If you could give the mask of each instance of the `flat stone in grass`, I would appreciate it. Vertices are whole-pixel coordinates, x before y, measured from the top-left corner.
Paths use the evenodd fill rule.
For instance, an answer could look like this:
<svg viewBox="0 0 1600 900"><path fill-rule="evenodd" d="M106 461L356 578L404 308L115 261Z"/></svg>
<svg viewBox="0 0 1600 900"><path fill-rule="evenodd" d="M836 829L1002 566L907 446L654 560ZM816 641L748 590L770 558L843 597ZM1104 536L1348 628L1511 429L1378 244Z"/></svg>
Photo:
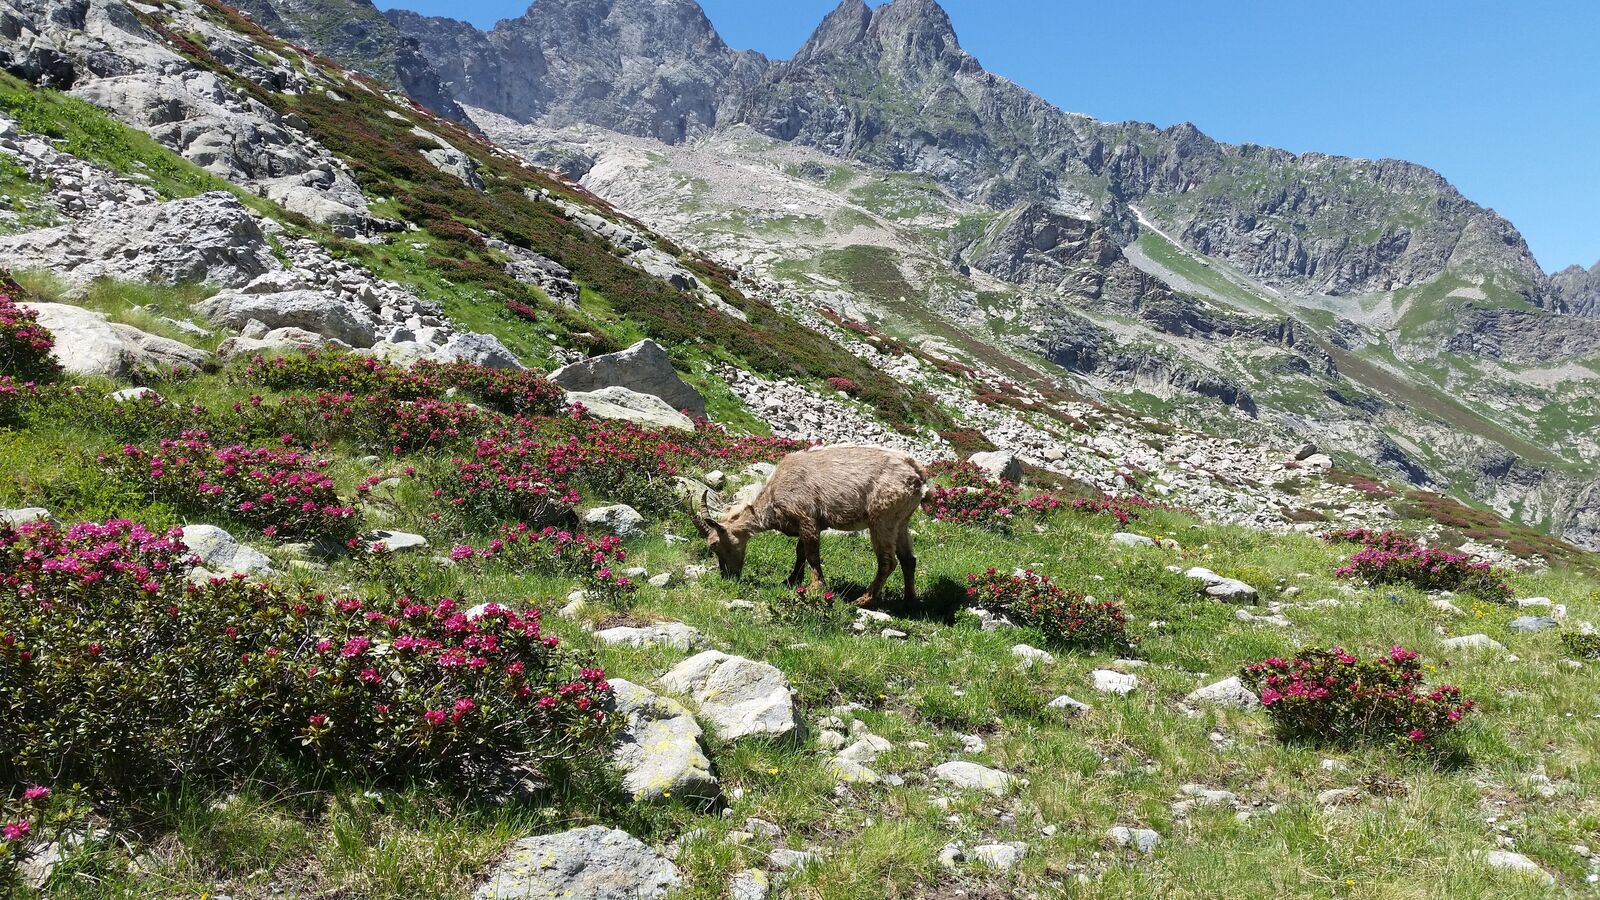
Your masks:
<svg viewBox="0 0 1600 900"><path fill-rule="evenodd" d="M996 871L1008 871L1014 868L1025 856L1028 850L1028 844L1021 842L1007 842L986 844L975 847L969 855L972 860Z"/></svg>
<svg viewBox="0 0 1600 900"><path fill-rule="evenodd" d="M1524 615L1513 620L1509 625L1512 630L1527 633L1537 632L1560 626L1559 622L1553 618L1542 616L1534 616Z"/></svg>
<svg viewBox="0 0 1600 900"><path fill-rule="evenodd" d="M730 882L729 889L729 900L766 900L770 890L770 880L766 872L762 870L744 870L734 875Z"/></svg>
<svg viewBox="0 0 1600 900"><path fill-rule="evenodd" d="M1115 826L1107 830L1106 838L1112 846L1123 848L1131 847L1145 854L1151 854L1161 841L1160 833L1153 830L1144 828L1131 828L1124 826Z"/></svg>
<svg viewBox="0 0 1600 900"><path fill-rule="evenodd" d="M1068 718L1075 717L1091 710L1091 706L1083 703L1067 695L1060 695L1047 703L1048 708L1061 710Z"/></svg>
<svg viewBox="0 0 1600 900"><path fill-rule="evenodd" d="M387 552L406 552L420 550L428 546L428 540L421 535L398 531L378 530L362 534L362 540L369 550L378 544L382 544Z"/></svg>
<svg viewBox="0 0 1600 900"><path fill-rule="evenodd" d="M815 864L821 861L821 856L814 851L795 850L787 848L776 848L769 853L768 859L774 868L787 871L801 869Z"/></svg>
<svg viewBox="0 0 1600 900"><path fill-rule="evenodd" d="M23 525L38 522L48 522L53 521L53 517L47 509L36 507L28 507L12 509L0 509L0 527L6 527L17 528Z"/></svg>
<svg viewBox="0 0 1600 900"><path fill-rule="evenodd" d="M1011 648L1012 656L1018 659L1023 668L1031 668L1037 665L1046 665L1055 663L1055 657L1046 651L1024 644L1018 644Z"/></svg>
<svg viewBox="0 0 1600 900"><path fill-rule="evenodd" d="M636 627L620 626L595 632L594 637L604 644L634 647L667 647L687 652L704 645L705 637L696 629L683 623L669 622Z"/></svg>
<svg viewBox="0 0 1600 900"><path fill-rule="evenodd" d="M1184 573L1187 578L1201 581L1204 586L1204 592L1211 597L1230 602L1253 603L1258 599L1258 592L1254 587L1242 581L1221 576L1206 567L1192 567Z"/></svg>
<svg viewBox="0 0 1600 900"><path fill-rule="evenodd" d="M768 664L708 649L683 661L662 677L661 682L668 692L690 696L697 705L701 716L709 722L720 738L729 741L752 736L782 737L796 733L800 727L788 679L781 671Z"/></svg>
<svg viewBox="0 0 1600 900"><path fill-rule="evenodd" d="M701 743L703 732L689 711L676 701L657 695L645 688L622 679L612 679L616 713L624 718L612 759L624 773L624 786L636 801L654 801L670 796L688 799L714 800L721 795L720 785Z"/></svg>
<svg viewBox="0 0 1600 900"><path fill-rule="evenodd" d="M1200 688L1192 692L1185 698L1187 702L1204 704L1228 708L1251 709L1259 706L1259 698L1244 685L1238 676L1233 676Z"/></svg>
<svg viewBox="0 0 1600 900"><path fill-rule="evenodd" d="M1451 650L1470 650L1504 652L1506 647L1483 633L1473 634L1449 638L1442 642L1445 648Z"/></svg>
<svg viewBox="0 0 1600 900"><path fill-rule="evenodd" d="M1013 780L1013 776L1001 771L967 761L952 761L940 765L931 772L935 778L961 789L969 790L984 791L997 796L1003 794Z"/></svg>
<svg viewBox="0 0 1600 900"><path fill-rule="evenodd" d="M1143 535L1125 532L1118 532L1113 534L1111 539L1114 544L1132 547L1157 547L1157 542L1153 539Z"/></svg>
<svg viewBox="0 0 1600 900"><path fill-rule="evenodd" d="M1105 669L1099 669L1091 672L1092 685L1097 692L1110 694L1125 695L1130 693L1138 688L1140 681L1137 676Z"/></svg>
<svg viewBox="0 0 1600 900"><path fill-rule="evenodd" d="M1554 884L1555 878L1532 860L1522 854L1503 850L1487 851L1483 856L1484 863L1492 868L1511 872L1539 880L1547 884Z"/></svg>
<svg viewBox="0 0 1600 900"><path fill-rule="evenodd" d="M526 838L512 844L504 858L494 867L485 883L474 894L475 900L658 900L682 883L675 866L646 845L625 832L597 825L555 834Z"/></svg>

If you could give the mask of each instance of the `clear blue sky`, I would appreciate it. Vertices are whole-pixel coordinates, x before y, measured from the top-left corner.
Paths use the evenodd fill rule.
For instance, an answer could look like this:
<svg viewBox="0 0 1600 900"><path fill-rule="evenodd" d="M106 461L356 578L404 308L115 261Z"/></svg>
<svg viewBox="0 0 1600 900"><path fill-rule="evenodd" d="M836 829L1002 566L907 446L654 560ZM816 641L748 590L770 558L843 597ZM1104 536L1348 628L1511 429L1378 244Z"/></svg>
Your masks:
<svg viewBox="0 0 1600 900"><path fill-rule="evenodd" d="M1232 0L1206 3L1189 0L943 0L963 45L989 69L1040 94L1062 108L1108 120L1143 120L1165 126L1188 120L1217 139L1356 156L1405 158L1438 169L1472 199L1500 211L1522 231L1546 269L1600 261L1600 3L1595 0ZM730 46L789 57L838 0L699 0ZM382 7L397 5L489 25L526 9L526 0L377 0Z"/></svg>

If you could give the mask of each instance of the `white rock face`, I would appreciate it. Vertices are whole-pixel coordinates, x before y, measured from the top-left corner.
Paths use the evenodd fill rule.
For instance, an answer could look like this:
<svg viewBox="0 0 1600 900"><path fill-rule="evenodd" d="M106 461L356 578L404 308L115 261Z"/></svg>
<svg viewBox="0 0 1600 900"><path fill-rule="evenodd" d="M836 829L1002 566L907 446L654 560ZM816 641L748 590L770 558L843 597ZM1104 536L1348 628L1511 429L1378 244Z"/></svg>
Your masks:
<svg viewBox="0 0 1600 900"><path fill-rule="evenodd" d="M109 322L103 314L76 306L53 303L27 303L21 305L37 313L40 325L51 331L55 339L53 355L66 371L81 375L122 378L139 369L176 370L193 372L210 365L210 355L176 341L149 334L131 326Z"/></svg>
<svg viewBox="0 0 1600 900"><path fill-rule="evenodd" d="M1233 676L1197 689L1186 696L1186 702L1241 709L1251 709L1260 705L1259 698L1244 685L1238 676Z"/></svg>
<svg viewBox="0 0 1600 900"><path fill-rule="evenodd" d="M598 631L594 635L597 640L607 645L619 645L639 648L663 646L687 652L705 644L705 638L697 629L682 623L670 622L637 627L621 626Z"/></svg>
<svg viewBox="0 0 1600 900"><path fill-rule="evenodd" d="M690 417L705 415L705 403L699 393L680 378L665 350L653 340L645 339L619 352L591 358L562 367L549 375L551 380L570 391L589 392L615 386L660 398L672 409L686 411Z"/></svg>
<svg viewBox="0 0 1600 900"><path fill-rule="evenodd" d="M961 789L987 792L996 796L1003 795L1013 780L1013 776L995 769L967 761L952 761L940 765L932 771L933 776L939 780Z"/></svg>
<svg viewBox="0 0 1600 900"><path fill-rule="evenodd" d="M669 429L687 432L694 431L693 420L654 395L642 394L626 388L613 386L587 392L569 391L566 396L568 404L582 404L586 412L598 418L629 421L648 429L660 430Z"/></svg>
<svg viewBox="0 0 1600 900"><path fill-rule="evenodd" d="M273 570L267 555L243 545L227 531L212 524L186 525L182 530L182 540L192 554L198 557L203 568L217 575L244 574L270 574Z"/></svg>
<svg viewBox="0 0 1600 900"><path fill-rule="evenodd" d="M624 774L624 786L636 801L651 801L671 797L690 799L714 800L721 795L720 785L702 745L703 731L688 710L676 701L657 695L645 688L622 679L611 679L617 712L624 720L612 758Z"/></svg>
<svg viewBox="0 0 1600 900"><path fill-rule="evenodd" d="M635 537L645 532L646 524L644 517L632 507L625 504L593 508L585 512L583 519L586 525L598 526L607 533L626 539Z"/></svg>
<svg viewBox="0 0 1600 900"><path fill-rule="evenodd" d="M514 843L474 895L475 900L660 900L682 882L674 865L628 833L596 825L556 834L526 838Z"/></svg>
<svg viewBox="0 0 1600 900"><path fill-rule="evenodd" d="M148 205L113 205L79 221L47 229L0 237L0 258L14 269L45 269L72 286L84 286L98 278L165 283L208 283L226 287L240 287L265 272L283 269L281 263L273 256L259 223L234 195L222 191Z"/></svg>
<svg viewBox="0 0 1600 900"><path fill-rule="evenodd" d="M680 663L660 679L667 691L691 697L702 716L723 740L733 740L753 736L782 737L797 733L800 725L788 680L781 671L770 665L708 649Z"/></svg>

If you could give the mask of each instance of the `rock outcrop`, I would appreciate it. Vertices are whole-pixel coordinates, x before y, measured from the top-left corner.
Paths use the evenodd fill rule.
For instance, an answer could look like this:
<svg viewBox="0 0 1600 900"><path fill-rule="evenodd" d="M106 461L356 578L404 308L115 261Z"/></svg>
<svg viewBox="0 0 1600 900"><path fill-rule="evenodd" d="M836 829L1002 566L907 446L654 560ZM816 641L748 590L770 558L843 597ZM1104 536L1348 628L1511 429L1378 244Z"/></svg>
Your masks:
<svg viewBox="0 0 1600 900"><path fill-rule="evenodd" d="M616 386L660 398L675 410L686 412L690 417L700 417L706 414L705 403L700 394L680 378L665 350L653 340L645 339L619 352L597 356L567 365L550 374L550 379L570 391L583 392Z"/></svg>

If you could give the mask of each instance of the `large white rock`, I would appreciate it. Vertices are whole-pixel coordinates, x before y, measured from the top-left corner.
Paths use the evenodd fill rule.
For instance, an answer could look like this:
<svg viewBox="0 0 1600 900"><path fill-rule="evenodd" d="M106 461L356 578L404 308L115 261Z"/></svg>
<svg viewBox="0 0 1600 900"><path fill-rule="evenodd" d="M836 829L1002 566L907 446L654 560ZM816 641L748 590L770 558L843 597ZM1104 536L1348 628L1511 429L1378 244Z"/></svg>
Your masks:
<svg viewBox="0 0 1600 900"><path fill-rule="evenodd" d="M621 351L587 359L564 366L551 374L549 378L570 392L591 392L613 386L656 397L664 401L670 409L686 411L691 416L703 416L706 412L703 397L679 377L664 349L652 340L644 339Z"/></svg>
<svg viewBox="0 0 1600 900"><path fill-rule="evenodd" d="M674 864L626 832L599 826L591 826L551 835L526 838L512 844L504 858L492 869L485 883L474 894L475 900L658 900L682 883Z"/></svg>
<svg viewBox="0 0 1600 900"><path fill-rule="evenodd" d="M1015 454L1005 451L974 452L967 461L979 468L992 481L1007 481L1020 484L1023 478L1022 464Z"/></svg>
<svg viewBox="0 0 1600 900"><path fill-rule="evenodd" d="M978 764L966 761L951 761L940 765L932 770L932 775L939 780L961 789L987 792L998 796L1004 793L1014 779L1010 774Z"/></svg>
<svg viewBox="0 0 1600 900"><path fill-rule="evenodd" d="M1092 686L1097 692L1124 695L1136 690L1140 682L1137 676L1112 670L1098 669L1091 673Z"/></svg>
<svg viewBox="0 0 1600 900"><path fill-rule="evenodd" d="M664 646L687 652L705 644L704 636L696 629L683 623L669 622L637 627L620 626L596 632L594 637L603 644L618 645L640 648Z"/></svg>
<svg viewBox="0 0 1600 900"><path fill-rule="evenodd" d="M269 573L273 571L269 558L261 552L242 544L224 529L210 524L197 524L182 527L182 540L192 554L198 557L203 568L217 575Z"/></svg>
<svg viewBox="0 0 1600 900"><path fill-rule="evenodd" d="M210 364L210 354L175 341L150 334L128 325L111 322L101 313L68 304L48 303L27 303L21 305L38 313L39 324L50 331L55 339L53 355L66 371L82 375L121 378L143 369L194 372Z"/></svg>
<svg viewBox="0 0 1600 900"><path fill-rule="evenodd" d="M587 392L570 391L565 395L568 404L581 404L589 414L599 418L629 421L648 429L658 430L669 429L690 432L694 430L693 421L660 398L653 395L640 393L623 387L613 386Z"/></svg>
<svg viewBox="0 0 1600 900"><path fill-rule="evenodd" d="M583 520L586 525L598 526L608 533L625 539L638 536L646 531L646 522L643 516L631 506L624 504L592 508L584 513Z"/></svg>
<svg viewBox="0 0 1600 900"><path fill-rule="evenodd" d="M611 679L616 712L624 720L613 753L613 761L624 773L623 784L636 801L657 800L670 796L686 799L714 800L721 795L720 785L702 745L703 730L685 707L676 701L658 695L643 687L621 679Z"/></svg>
<svg viewBox="0 0 1600 900"><path fill-rule="evenodd" d="M1259 595L1256 588L1240 580L1224 577L1207 568L1197 566L1191 568L1184 573L1187 578L1201 581L1204 586L1204 591L1208 596L1226 601L1254 603Z"/></svg>
<svg viewBox="0 0 1600 900"><path fill-rule="evenodd" d="M1252 709L1259 705L1259 698L1244 685L1238 676L1233 676L1197 689L1185 697L1188 702L1240 709Z"/></svg>
<svg viewBox="0 0 1600 900"><path fill-rule="evenodd" d="M53 517L47 509L40 507L26 507L11 509L0 509L0 527L18 528L23 525L39 522L53 522Z"/></svg>
<svg viewBox="0 0 1600 900"><path fill-rule="evenodd" d="M254 320L270 329L294 328L340 341L352 347L369 348L376 342L376 321L365 307L319 291L309 290L291 290L275 293L250 293L226 291L194 305L194 310L215 325L242 330Z"/></svg>
<svg viewBox="0 0 1600 900"><path fill-rule="evenodd" d="M440 362L463 362L503 370L519 370L525 368L517 357L495 335L473 332L454 332L442 345L432 352L431 359Z"/></svg>
<svg viewBox="0 0 1600 900"><path fill-rule="evenodd" d="M1498 652L1504 652L1506 649L1504 645L1482 633L1478 633L1449 638L1442 642L1444 647L1451 650L1484 650Z"/></svg>
<svg viewBox="0 0 1600 900"><path fill-rule="evenodd" d="M733 740L753 736L782 737L796 733L800 726L789 682L783 673L771 665L709 649L683 661L661 678L666 691L691 697L702 716L723 740Z"/></svg>

